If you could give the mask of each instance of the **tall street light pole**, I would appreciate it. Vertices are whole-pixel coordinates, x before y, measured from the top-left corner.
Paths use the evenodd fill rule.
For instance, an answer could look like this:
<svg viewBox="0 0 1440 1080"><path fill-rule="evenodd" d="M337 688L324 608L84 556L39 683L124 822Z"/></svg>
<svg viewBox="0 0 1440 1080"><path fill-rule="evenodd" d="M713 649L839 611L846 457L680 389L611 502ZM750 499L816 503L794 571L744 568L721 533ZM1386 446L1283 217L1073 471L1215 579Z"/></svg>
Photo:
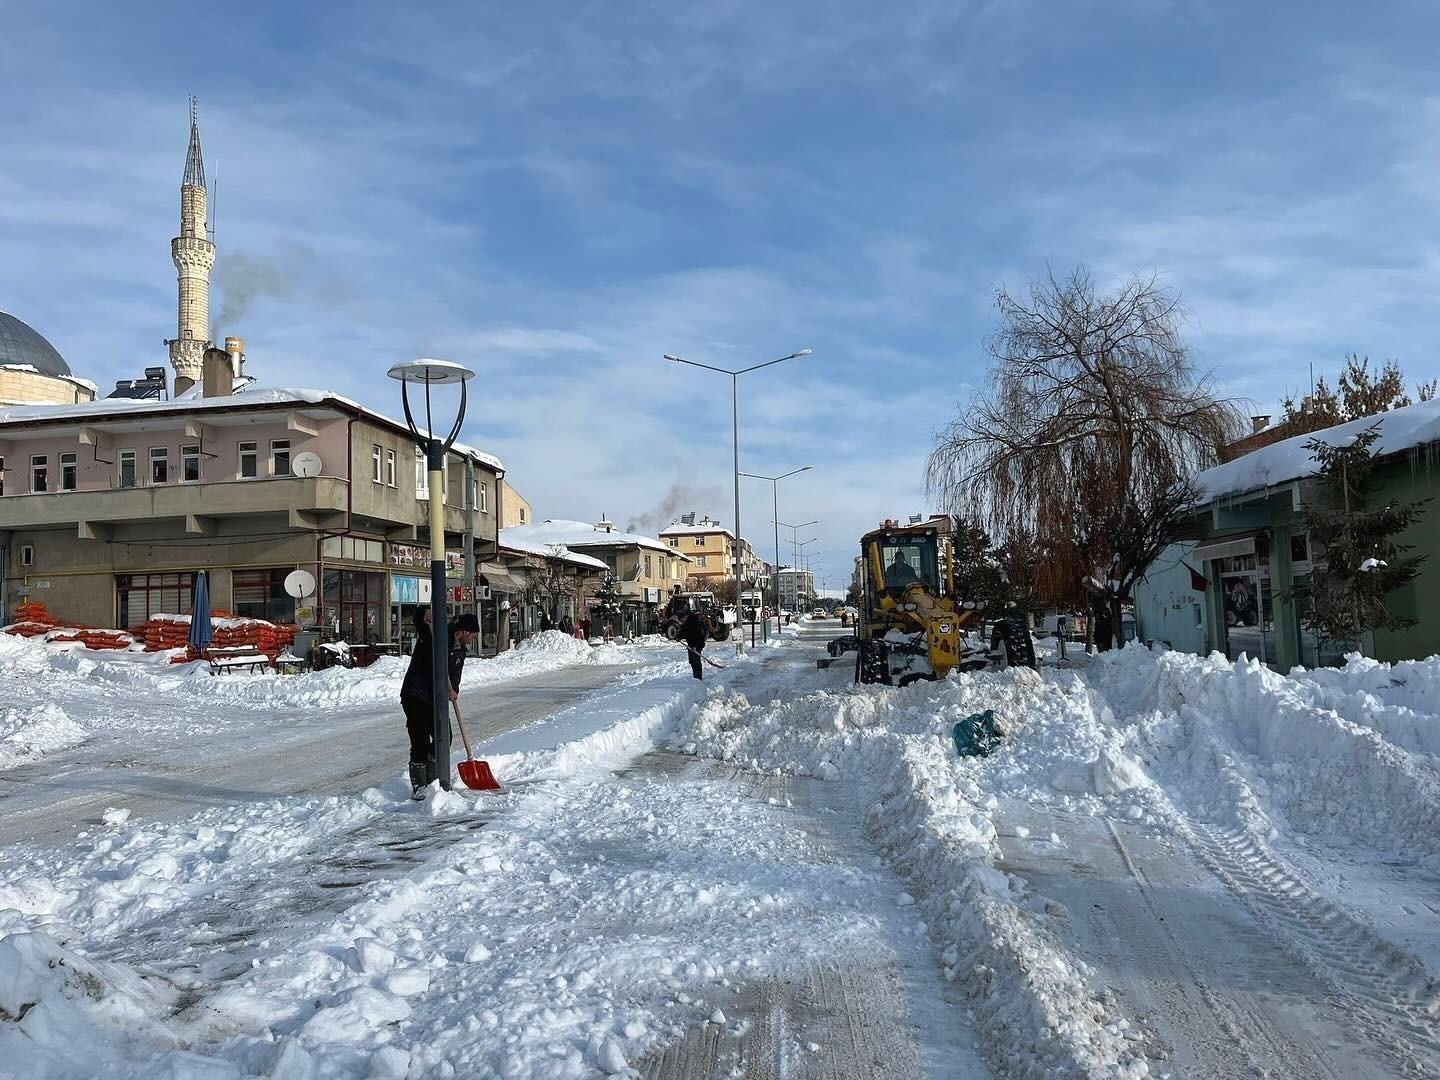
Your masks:
<svg viewBox="0 0 1440 1080"><path fill-rule="evenodd" d="M810 355L813 350L805 348L773 360L736 370L721 368L685 359L672 354L664 354L664 360L683 364L727 375L731 378L732 386L733 481L735 526L734 547L734 564L735 608L738 627L742 581L742 552L741 539L738 434L738 376L794 359Z"/></svg>
<svg viewBox="0 0 1440 1080"><path fill-rule="evenodd" d="M741 473L740 475L772 482L772 510L774 518L775 567L772 576L772 590L777 618L780 605L779 588L780 581L779 570L779 531L780 523L778 517L778 481L812 469L812 465L807 465L775 477L749 473Z"/></svg>
<svg viewBox="0 0 1440 1080"><path fill-rule="evenodd" d="M820 523L819 519L808 521L804 523L792 524L778 521L778 514L775 525L782 526L792 530L792 562L791 567L793 572L797 568L796 565L798 550L795 542L798 538L798 530Z"/></svg>
<svg viewBox="0 0 1440 1080"><path fill-rule="evenodd" d="M447 610L445 604L446 586L444 508L444 459L458 436L465 416L467 396L466 383L476 373L460 365L446 360L420 359L392 366L387 374L402 383L402 401L407 425L414 440L425 456L428 478L431 567L433 746L439 781L444 790L451 789L448 658L449 652ZM457 383L461 387L458 412L448 434L442 437L436 434L432 409L432 387ZM425 424L423 433L415 418L409 396L410 385L424 385Z"/></svg>

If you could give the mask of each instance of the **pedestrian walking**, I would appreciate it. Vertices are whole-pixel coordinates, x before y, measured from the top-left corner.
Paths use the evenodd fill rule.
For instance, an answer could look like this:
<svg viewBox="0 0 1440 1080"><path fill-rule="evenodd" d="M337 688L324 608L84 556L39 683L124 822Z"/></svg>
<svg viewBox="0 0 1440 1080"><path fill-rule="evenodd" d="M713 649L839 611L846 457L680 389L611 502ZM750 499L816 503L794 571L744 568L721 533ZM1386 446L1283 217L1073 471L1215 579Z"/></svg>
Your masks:
<svg viewBox="0 0 1440 1080"><path fill-rule="evenodd" d="M553 625L548 611L541 611L540 626L541 632L547 632L551 630Z"/></svg>
<svg viewBox="0 0 1440 1080"><path fill-rule="evenodd" d="M401 689L401 702L410 743L409 775L414 799L424 799L424 789L439 778L439 765L434 744L434 707L432 665L433 649L432 609L427 605L417 609L414 618L416 641ZM449 703L457 700L467 649L479 634L478 621L473 613L465 613L450 624L447 664Z"/></svg>
<svg viewBox="0 0 1440 1080"><path fill-rule="evenodd" d="M708 619L699 610L691 610L681 627L681 639L685 642L692 675L696 679L703 679L703 673L701 653L711 634L712 627Z"/></svg>

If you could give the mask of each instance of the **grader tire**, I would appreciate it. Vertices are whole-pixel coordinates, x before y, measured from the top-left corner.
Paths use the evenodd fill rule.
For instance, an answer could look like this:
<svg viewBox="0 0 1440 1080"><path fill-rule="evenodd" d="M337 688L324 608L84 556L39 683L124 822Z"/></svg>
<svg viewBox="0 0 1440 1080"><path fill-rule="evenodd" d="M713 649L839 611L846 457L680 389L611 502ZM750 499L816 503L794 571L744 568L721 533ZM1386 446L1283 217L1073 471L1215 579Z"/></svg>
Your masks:
<svg viewBox="0 0 1440 1080"><path fill-rule="evenodd" d="M856 682L864 684L890 684L890 677L888 667L888 657L883 643L872 640L861 640L857 651L856 668Z"/></svg>
<svg viewBox="0 0 1440 1080"><path fill-rule="evenodd" d="M1009 667L1027 667L1033 670L1038 667L1032 639L1025 624L1021 620L1005 619L997 622L993 628L991 652L996 656L996 666L1002 670Z"/></svg>
<svg viewBox="0 0 1440 1080"><path fill-rule="evenodd" d="M679 640L681 631L678 623L672 621L664 626L664 636L669 640L673 642Z"/></svg>

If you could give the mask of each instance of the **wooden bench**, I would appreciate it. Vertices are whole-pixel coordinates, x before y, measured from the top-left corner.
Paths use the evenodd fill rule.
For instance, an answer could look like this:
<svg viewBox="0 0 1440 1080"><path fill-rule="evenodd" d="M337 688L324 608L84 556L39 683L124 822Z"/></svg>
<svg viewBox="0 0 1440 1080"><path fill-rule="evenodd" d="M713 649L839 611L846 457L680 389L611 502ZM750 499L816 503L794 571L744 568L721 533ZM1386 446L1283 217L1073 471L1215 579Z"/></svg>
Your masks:
<svg viewBox="0 0 1440 1080"><path fill-rule="evenodd" d="M213 675L242 670L253 672L270 670L269 657L252 646L206 649L202 655L209 664Z"/></svg>

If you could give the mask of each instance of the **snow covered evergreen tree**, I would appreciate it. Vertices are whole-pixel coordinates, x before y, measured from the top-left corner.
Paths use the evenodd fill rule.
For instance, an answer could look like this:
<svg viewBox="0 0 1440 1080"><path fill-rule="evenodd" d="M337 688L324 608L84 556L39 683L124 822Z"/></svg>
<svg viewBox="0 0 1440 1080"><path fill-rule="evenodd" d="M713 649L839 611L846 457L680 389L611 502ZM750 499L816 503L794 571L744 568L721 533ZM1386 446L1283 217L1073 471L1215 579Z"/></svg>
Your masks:
<svg viewBox="0 0 1440 1080"><path fill-rule="evenodd" d="M602 628L607 627L614 629L620 615L623 597L616 577L613 572L607 572L591 598L592 619Z"/></svg>
<svg viewBox="0 0 1440 1080"><path fill-rule="evenodd" d="M1424 501L1375 503L1368 484L1376 460L1371 448L1379 435L1378 426L1372 426L1348 439L1332 444L1316 437L1305 444L1320 466L1320 497L1305 508L1304 519L1313 544L1324 553L1322 562L1316 562L1308 584L1293 591L1310 602L1304 625L1328 642L1352 643L1359 651L1364 633L1377 629L1404 629L1415 621L1397 614L1388 607L1385 597L1414 578L1424 557L1404 554L1411 549L1396 542L1396 536L1420 518Z"/></svg>

